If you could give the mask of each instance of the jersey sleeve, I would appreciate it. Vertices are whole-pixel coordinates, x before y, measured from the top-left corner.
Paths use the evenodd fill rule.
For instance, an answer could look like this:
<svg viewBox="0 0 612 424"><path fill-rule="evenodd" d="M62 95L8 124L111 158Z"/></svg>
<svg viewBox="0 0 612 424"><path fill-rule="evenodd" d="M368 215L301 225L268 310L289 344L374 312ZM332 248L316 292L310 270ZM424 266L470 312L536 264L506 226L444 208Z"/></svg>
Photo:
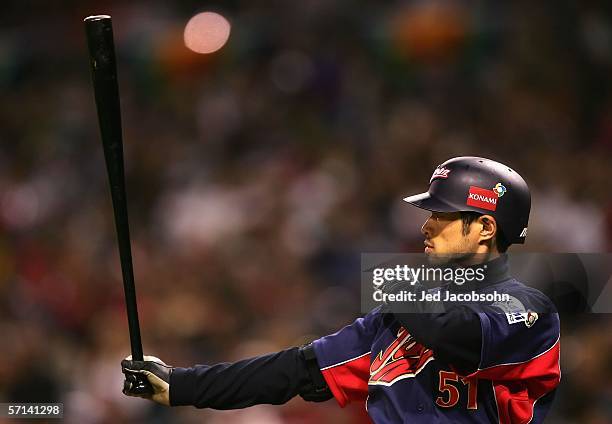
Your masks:
<svg viewBox="0 0 612 424"><path fill-rule="evenodd" d="M250 358L231 363L222 363L214 365L198 365L188 368L175 367L170 375L169 399L171 406L192 405L198 408L209 408L222 410L243 408L260 404L281 404L285 403L311 385L312 380L308 372L307 364L299 349L295 347L278 352Z"/></svg>
<svg viewBox="0 0 612 424"><path fill-rule="evenodd" d="M382 314L375 312L371 313L355 321L334 334L326 336L314 341L313 345L321 371L337 402L343 407L352 401L363 401L367 398L370 361L370 351L376 328L376 321L382 318Z"/></svg>
<svg viewBox="0 0 612 424"><path fill-rule="evenodd" d="M475 311L480 319L482 332L481 360L477 370L464 378L492 380L498 410L500 423L526 423L532 419L537 400L554 391L560 381L560 327L558 314L552 310L538 313L526 308L517 299L513 298L521 307L497 305L482 307Z"/></svg>

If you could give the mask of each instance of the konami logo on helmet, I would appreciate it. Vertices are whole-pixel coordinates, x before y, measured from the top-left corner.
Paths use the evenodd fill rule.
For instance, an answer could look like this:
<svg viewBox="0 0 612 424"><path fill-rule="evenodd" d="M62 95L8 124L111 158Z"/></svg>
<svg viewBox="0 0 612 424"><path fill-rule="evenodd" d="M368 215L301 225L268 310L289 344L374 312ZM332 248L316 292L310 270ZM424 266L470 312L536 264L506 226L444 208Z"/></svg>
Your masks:
<svg viewBox="0 0 612 424"><path fill-rule="evenodd" d="M469 190L466 204L468 205L492 211L496 211L497 202L499 198L498 194L494 190L489 190L474 186L470 186Z"/></svg>

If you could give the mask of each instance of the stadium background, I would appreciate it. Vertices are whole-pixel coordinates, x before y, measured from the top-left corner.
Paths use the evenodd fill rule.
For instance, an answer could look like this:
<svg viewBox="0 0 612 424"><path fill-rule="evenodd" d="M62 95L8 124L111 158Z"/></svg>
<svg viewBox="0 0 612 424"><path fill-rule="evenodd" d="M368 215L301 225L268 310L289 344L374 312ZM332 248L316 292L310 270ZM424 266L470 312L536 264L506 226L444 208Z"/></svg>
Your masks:
<svg viewBox="0 0 612 424"><path fill-rule="evenodd" d="M520 170L533 188L533 210L525 252L604 252L612 244L612 208L609 173L612 144L612 10L606 2L420 2L330 1L122 2L40 2L29 0L5 4L0 22L0 401L63 401L68 423L152 422L269 423L366 422L361 405L342 412L333 401L314 406L297 399L282 407L262 406L236 413L163 408L121 395L120 359L130 351L110 203L90 81L82 21L87 14L112 13L118 54L133 251L144 349L175 365L229 361L298 344L336 330L353 320L359 312L359 255L363 252L421 251L420 227L425 215L401 202L401 196L424 189L434 165L454 155L475 154L503 161ZM602 423L612 421L611 316L585 313L562 322L562 382L550 423ZM230 40L220 53L198 57L185 48L181 34L189 17L205 9L221 13L233 24Z"/></svg>

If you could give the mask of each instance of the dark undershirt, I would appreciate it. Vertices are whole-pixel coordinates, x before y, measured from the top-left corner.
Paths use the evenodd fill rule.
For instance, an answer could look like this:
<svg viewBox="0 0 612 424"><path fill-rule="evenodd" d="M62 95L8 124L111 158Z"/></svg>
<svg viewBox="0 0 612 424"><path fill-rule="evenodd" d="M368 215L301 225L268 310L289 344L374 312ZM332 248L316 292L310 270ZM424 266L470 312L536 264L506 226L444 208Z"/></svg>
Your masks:
<svg viewBox="0 0 612 424"><path fill-rule="evenodd" d="M170 402L172 406L187 405L193 405L199 408L228 409L237 409L259 404L283 404L312 384L308 371L305 360L299 352L299 348L294 347L275 353L251 358L231 363L223 363L211 366L199 365L189 368L175 368L170 377Z"/></svg>

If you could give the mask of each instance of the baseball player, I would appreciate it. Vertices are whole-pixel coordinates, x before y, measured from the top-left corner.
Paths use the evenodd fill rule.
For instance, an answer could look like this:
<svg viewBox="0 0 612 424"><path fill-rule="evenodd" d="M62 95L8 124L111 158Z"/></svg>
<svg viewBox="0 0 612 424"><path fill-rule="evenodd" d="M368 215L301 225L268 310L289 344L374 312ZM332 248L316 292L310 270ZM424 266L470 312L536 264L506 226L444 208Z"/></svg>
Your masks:
<svg viewBox="0 0 612 424"><path fill-rule="evenodd" d="M486 269L484 279L459 285L451 283L434 289L455 293L505 293L511 300L504 302L438 302L435 310L422 305L417 313L406 313L391 302L377 308L334 334L320 338L310 344L236 362L180 368L168 366L156 357L145 357L143 361L132 361L129 357L121 363L123 374L144 374L155 390L151 400L168 406L191 405L199 408L232 409L261 404L283 404L298 394L306 401L319 402L334 398L342 407L353 401L363 403L374 423L436 422L541 423L549 409L560 378L559 354L560 334L558 315L549 299L538 291L526 286L509 275L505 253L510 244L525 242L530 208L530 194L527 184L518 173L504 164L480 157L459 157L448 160L434 170L427 192L404 198L407 203L431 211L431 215L422 226L426 255L459 258L455 263L465 268L480 267ZM419 285L387 284L382 290L390 295L405 290L433 292ZM127 382L123 393L135 396Z"/></svg>

